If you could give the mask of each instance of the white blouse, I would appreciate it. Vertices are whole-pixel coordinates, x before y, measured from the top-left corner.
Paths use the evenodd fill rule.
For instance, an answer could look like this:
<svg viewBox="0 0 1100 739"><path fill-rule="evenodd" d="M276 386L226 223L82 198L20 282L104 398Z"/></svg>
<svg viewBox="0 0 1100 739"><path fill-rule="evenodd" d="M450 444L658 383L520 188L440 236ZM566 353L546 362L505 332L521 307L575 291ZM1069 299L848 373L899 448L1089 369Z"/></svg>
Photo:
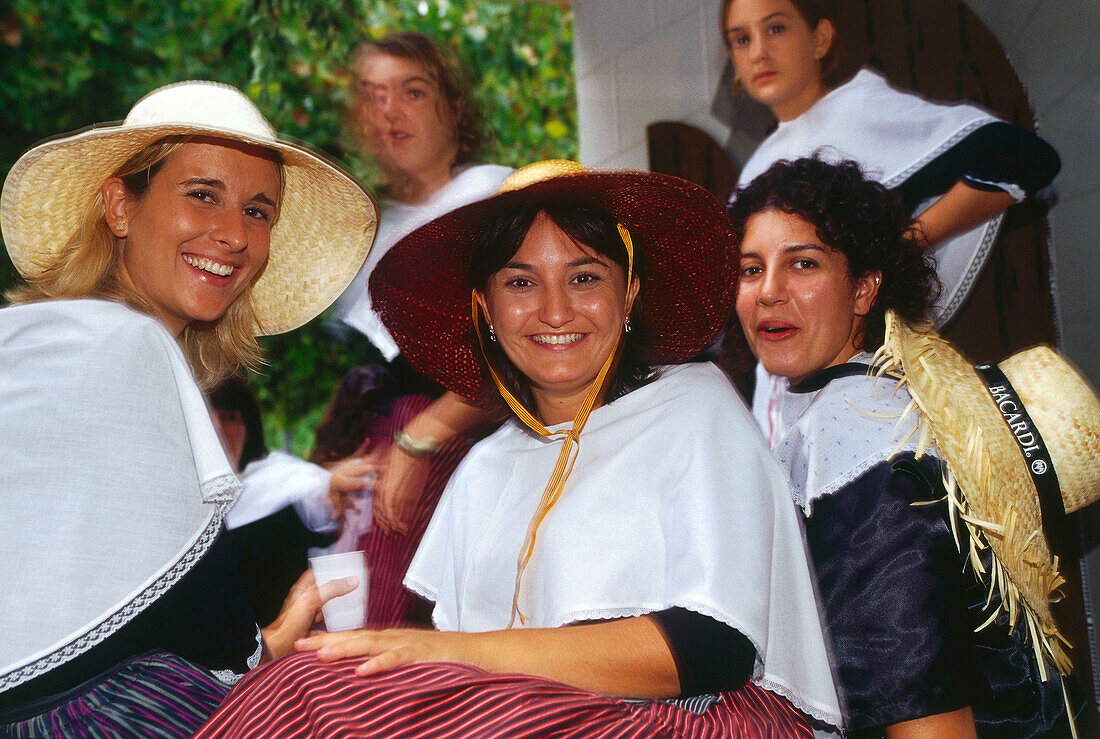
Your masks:
<svg viewBox="0 0 1100 739"><path fill-rule="evenodd" d="M710 363L665 367L659 379L593 411L581 435L580 448L566 491L541 526L531 562L524 574L520 603L528 627L554 627L582 621L638 615L679 606L728 624L749 638L758 652L753 682L786 696L800 709L830 724L839 725L840 717L800 524L786 480L742 402L724 375ZM406 578L406 585L436 603L433 618L439 629L474 632L506 628L510 618L517 563L529 522L559 454L560 442L548 441L511 421L472 449L449 482Z"/></svg>

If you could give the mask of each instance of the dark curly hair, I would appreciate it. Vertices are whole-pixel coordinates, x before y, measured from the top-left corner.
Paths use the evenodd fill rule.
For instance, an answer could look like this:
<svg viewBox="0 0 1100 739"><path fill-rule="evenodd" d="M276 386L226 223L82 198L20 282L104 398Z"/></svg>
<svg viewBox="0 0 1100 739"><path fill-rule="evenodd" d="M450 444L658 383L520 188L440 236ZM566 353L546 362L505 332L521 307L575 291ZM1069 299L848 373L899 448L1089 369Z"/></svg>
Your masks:
<svg viewBox="0 0 1100 739"><path fill-rule="evenodd" d="M853 280L875 271L881 272L882 278L875 303L866 318L860 342L863 351L874 351L883 343L886 311L893 310L904 320L915 322L928 319L932 304L940 289L931 254L922 247L923 237L913 229L911 214L905 207L899 194L866 177L855 162L828 163L816 158L804 158L793 161L780 160L738 192L728 209L738 241L743 239L748 221L758 212L773 209L797 216L813 225L821 242L843 253L847 259L849 273Z"/></svg>

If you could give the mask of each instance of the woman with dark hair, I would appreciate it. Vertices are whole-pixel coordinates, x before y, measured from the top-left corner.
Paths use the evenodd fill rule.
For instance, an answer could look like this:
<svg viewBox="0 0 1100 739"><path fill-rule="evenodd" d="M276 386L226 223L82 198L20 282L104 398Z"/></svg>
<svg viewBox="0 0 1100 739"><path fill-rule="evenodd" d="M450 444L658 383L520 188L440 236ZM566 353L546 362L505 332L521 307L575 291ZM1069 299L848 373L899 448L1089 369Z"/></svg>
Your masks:
<svg viewBox="0 0 1100 739"><path fill-rule="evenodd" d="M904 419L912 400L904 384L877 371L874 353L884 340L887 312L916 326L923 323L938 286L930 258L919 242L900 196L864 176L855 162L779 161L739 192L729 211L741 249L741 276L735 309L751 348L766 371L787 381L777 400L785 424L777 433L772 449L790 476L797 504L801 505L850 735L864 737L1063 737L1070 730L1059 679L1043 681L1023 624L1011 629L1007 613L991 619L999 604L956 545L948 519L941 464L924 428Z"/></svg>
<svg viewBox="0 0 1100 739"><path fill-rule="evenodd" d="M739 186L744 187L777 160L813 156L858 162L865 174L900 192L922 245L932 251L942 288L936 298L932 316L942 326L957 312L984 265L999 230L1003 210L1050 184L1061 166L1056 152L1036 135L999 120L971 103L938 103L889 86L881 74L866 67L842 84L837 75L840 42L829 3L822 0L723 0L720 25L735 70L735 86L770 108L779 125L758 147L740 172ZM782 389L781 381L758 371L752 409L768 435L783 424L768 401Z"/></svg>
<svg viewBox="0 0 1100 739"><path fill-rule="evenodd" d="M409 587L434 603L435 630L350 631L301 640L302 655L278 663L239 689L198 736L304 735L337 729L346 736L621 736L809 737L811 720L835 726L840 719L801 533L780 471L731 385L714 365L687 362L716 334L731 303L737 250L720 204L704 190L681 180L651 173L587 171L570 162L542 162L517 171L495 197L457 209L407 236L380 265L370 283L381 313L412 365L472 401L493 398L509 414L502 428L474 446L449 483L405 580Z"/></svg>

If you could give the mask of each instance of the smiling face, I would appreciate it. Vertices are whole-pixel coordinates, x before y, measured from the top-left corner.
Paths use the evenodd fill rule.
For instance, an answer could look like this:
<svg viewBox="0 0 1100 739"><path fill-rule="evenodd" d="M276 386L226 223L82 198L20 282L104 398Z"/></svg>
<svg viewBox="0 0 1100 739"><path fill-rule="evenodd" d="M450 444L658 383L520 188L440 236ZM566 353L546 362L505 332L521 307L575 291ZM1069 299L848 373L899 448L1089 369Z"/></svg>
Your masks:
<svg viewBox="0 0 1100 739"><path fill-rule="evenodd" d="M428 183L430 192L438 181L445 184L450 178L450 170L458 155L459 147L456 129L456 116L451 104L442 96L438 83L416 61L376 51L362 56L355 68L356 118L368 150L392 179L408 178Z"/></svg>
<svg viewBox="0 0 1100 739"><path fill-rule="evenodd" d="M278 166L265 150L215 139L199 139L183 144L169 155L151 179L147 191L140 197L130 192L119 178L108 179L103 190L108 225L121 240L120 277L125 284L150 304L167 328L176 336L191 322L209 322L218 320L251 283L267 261L271 232L281 194Z"/></svg>
<svg viewBox="0 0 1100 739"><path fill-rule="evenodd" d="M797 215L771 209L757 212L747 221L741 246L741 273L736 305L737 314L752 351L767 371L796 383L825 368L843 363L857 353L857 337L876 298L880 274L875 272L853 280L849 272L847 256L819 240L814 225Z"/></svg>
<svg viewBox="0 0 1100 739"><path fill-rule="evenodd" d="M628 298L624 269L606 256L576 242L542 212L534 220L519 249L507 264L489 278L484 294L478 293L479 302L507 357L529 381L540 417L548 425L572 420L607 358L614 352L627 316L639 289L639 281L634 278Z"/></svg>
<svg viewBox="0 0 1100 739"><path fill-rule="evenodd" d="M799 117L827 92L822 77L821 63L834 41L833 23L826 19L819 21L812 29L790 0L734 0L727 9L724 33L738 80L753 98L770 107L780 122Z"/></svg>

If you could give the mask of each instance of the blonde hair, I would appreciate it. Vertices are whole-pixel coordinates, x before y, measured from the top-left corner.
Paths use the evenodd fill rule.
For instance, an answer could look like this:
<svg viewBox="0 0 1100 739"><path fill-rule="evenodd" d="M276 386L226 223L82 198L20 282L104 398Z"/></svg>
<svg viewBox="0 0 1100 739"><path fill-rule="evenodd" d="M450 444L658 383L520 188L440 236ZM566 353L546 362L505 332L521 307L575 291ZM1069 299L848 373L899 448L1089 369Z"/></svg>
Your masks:
<svg viewBox="0 0 1100 739"><path fill-rule="evenodd" d="M101 189L90 203L75 232L37 274L25 276L26 284L8 290L4 297L13 304L51 299L98 297L115 300L155 317L156 313L148 301L124 284L120 276L121 240L108 228L103 197ZM243 368L255 369L261 364L261 350L255 335L263 328L252 304L252 287L264 270L260 270L243 292L216 321L208 322L190 322L177 339L201 388L210 390L225 378ZM120 177L130 194L143 198L151 181L169 156L193 137L187 136L167 136L147 146L132 156L109 177ZM278 168L281 192L285 179L281 160L273 152Z"/></svg>

